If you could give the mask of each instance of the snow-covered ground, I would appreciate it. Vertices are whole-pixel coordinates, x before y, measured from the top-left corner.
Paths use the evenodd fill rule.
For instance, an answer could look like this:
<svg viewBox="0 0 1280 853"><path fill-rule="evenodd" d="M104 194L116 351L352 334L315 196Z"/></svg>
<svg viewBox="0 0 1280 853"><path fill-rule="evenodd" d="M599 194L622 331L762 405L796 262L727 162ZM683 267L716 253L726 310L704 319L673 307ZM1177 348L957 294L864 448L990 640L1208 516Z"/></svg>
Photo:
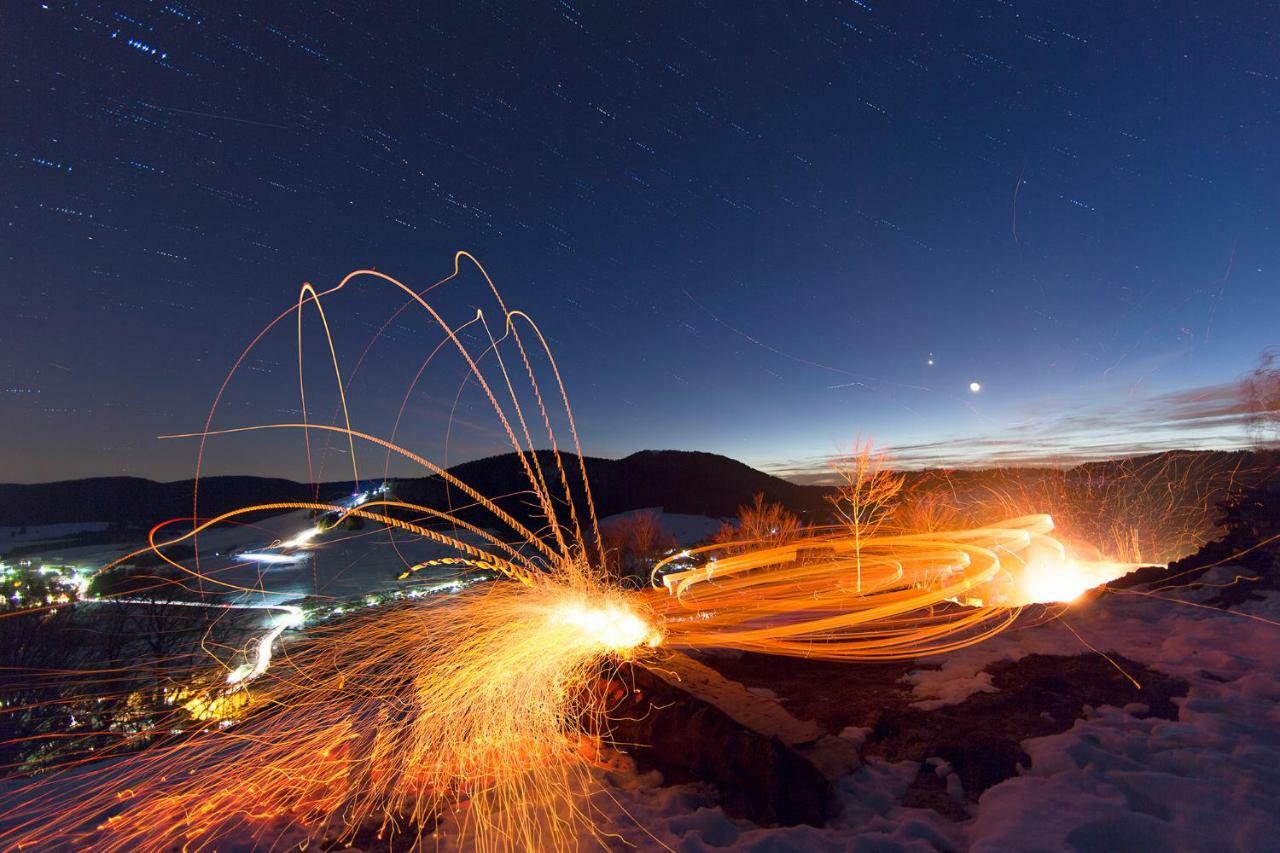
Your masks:
<svg viewBox="0 0 1280 853"><path fill-rule="evenodd" d="M1138 717L1143 708L1098 707L1063 733L1022 742L1032 764L1024 773L987 789L964 822L950 821L932 810L902 807L901 798L920 768L917 763L871 761L839 784L844 812L827 827L760 828L728 816L697 786L661 787L644 778L622 779L611 814L616 829L642 850L857 850L1088 851L1221 850L1264 851L1280 849L1280 592L1228 612L1191 606L1216 591L1177 593L1178 604L1135 595L1110 594L1067 611L1064 619L1090 644L1187 680L1191 691L1179 704L1178 720ZM990 663L1040 653L1061 655L1088 651L1068 628L1051 621L1030 629L1007 632L981 645L935 660L943 669L916 673L914 691L924 703L956 703L976 690L994 690L982 670ZM1202 578L1205 585L1231 582L1236 573L1223 567ZM654 837L638 832L625 810Z"/></svg>
<svg viewBox="0 0 1280 853"><path fill-rule="evenodd" d="M688 547L708 539L720 529L723 520L702 515L667 513L659 506L620 513L601 519L600 524L602 528L613 521L627 518L645 512L651 512L657 515L661 527L672 536L681 547Z"/></svg>
<svg viewBox="0 0 1280 853"><path fill-rule="evenodd" d="M110 525L105 522L79 522L77 523L66 523L18 526L0 526L0 548L16 545L24 545L59 540L83 532L98 532L108 529Z"/></svg>

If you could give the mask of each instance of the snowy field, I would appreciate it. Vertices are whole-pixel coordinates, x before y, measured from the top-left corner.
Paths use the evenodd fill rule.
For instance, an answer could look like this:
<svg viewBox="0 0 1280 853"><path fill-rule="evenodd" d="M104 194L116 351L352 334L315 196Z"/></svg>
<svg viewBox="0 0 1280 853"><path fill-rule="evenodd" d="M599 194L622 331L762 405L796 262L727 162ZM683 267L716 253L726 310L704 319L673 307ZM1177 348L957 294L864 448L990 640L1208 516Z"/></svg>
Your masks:
<svg viewBox="0 0 1280 853"><path fill-rule="evenodd" d="M54 542L83 532L98 532L108 529L110 525L105 522L80 522L76 523L66 523L18 526L0 526L0 548L18 545L25 545L48 542Z"/></svg>

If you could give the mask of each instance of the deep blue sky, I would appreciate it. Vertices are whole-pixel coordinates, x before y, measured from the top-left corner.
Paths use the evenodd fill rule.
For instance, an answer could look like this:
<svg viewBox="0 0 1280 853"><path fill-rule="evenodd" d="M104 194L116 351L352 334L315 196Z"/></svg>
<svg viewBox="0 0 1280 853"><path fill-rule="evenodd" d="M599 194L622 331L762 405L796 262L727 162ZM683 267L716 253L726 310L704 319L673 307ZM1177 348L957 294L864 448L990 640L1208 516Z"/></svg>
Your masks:
<svg viewBox="0 0 1280 853"><path fill-rule="evenodd" d="M530 310L553 339L588 451L610 456L656 446L717 451L772 470L803 472L857 434L896 447L905 462L1113 453L1170 445L1230 446L1242 436L1227 386L1280 337L1280 35L1272 3L952 2L669 3L479 2L414 4L34 2L5 2L0 180L3 193L0 340L0 481L126 473L170 479L190 475L193 448L154 436L201 427L208 403L239 348L309 281L330 285L351 269L371 265L418 286L446 275L458 248L480 257L512 305ZM291 391L288 353L259 363L260 385L245 389L222 424L277 421L271 390ZM214 470L300 474L279 462L273 443L241 443ZM399 302L385 297L347 303L351 339L368 334ZM395 411L406 383L367 384L364 411ZM404 334L399 351L413 367L433 342Z"/></svg>

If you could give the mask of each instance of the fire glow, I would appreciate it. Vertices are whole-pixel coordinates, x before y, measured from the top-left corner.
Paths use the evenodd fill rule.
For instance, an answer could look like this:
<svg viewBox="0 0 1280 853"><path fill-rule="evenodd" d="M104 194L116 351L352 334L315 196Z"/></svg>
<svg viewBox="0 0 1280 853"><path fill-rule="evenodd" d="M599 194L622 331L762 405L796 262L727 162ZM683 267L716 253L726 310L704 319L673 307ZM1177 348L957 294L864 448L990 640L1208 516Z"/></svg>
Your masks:
<svg viewBox="0 0 1280 853"><path fill-rule="evenodd" d="M1054 561L1041 559L1028 564L1015 574L1015 594L1011 602L1016 605L1037 604L1070 603L1075 601L1085 593L1126 575L1138 568L1138 564L1119 563L1110 561L1082 562L1065 556L1060 560Z"/></svg>
<svg viewBox="0 0 1280 853"><path fill-rule="evenodd" d="M642 618L620 597L599 602L566 596L567 600L557 601L547 615L553 631L567 642L575 642L586 647L605 651L627 653L643 645L656 647L661 644L662 636L655 626Z"/></svg>

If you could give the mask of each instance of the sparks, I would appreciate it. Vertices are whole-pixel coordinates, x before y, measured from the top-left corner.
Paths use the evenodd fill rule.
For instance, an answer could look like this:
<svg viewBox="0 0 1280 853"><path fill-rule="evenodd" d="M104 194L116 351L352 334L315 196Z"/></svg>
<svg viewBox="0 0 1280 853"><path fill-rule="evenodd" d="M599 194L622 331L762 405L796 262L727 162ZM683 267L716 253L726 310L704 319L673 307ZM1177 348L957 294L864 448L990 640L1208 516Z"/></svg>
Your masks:
<svg viewBox="0 0 1280 853"><path fill-rule="evenodd" d="M1 846L87 846L113 851L215 846L228 832L248 830L258 841L273 837L281 820L300 824L309 836L349 842L363 825L412 836L451 820L464 847L564 850L598 834L582 804L596 787L582 745L608 730L606 701L591 688L609 668L624 660L646 665L663 647L724 648L851 661L893 660L963 648L1005 629L1025 604L1071 600L1125 567L1068 559L1046 514L954 529L883 533L878 508L902 483L881 473L849 479L849 489L872 491L842 514L843 528L784 532L777 523L763 527L760 538L674 552L655 566L651 588L630 590L604 574L605 556L582 452L561 376L541 331L525 313L509 310L475 258L459 252L450 282L468 262L482 275L500 310L501 338L484 333L478 349L460 333L482 316L451 326L423 294L382 273L362 269L324 292L306 284L295 307L275 320L313 309L320 317L339 394L337 423L277 423L192 433L202 447L216 435L296 429L310 452L313 433L341 438L358 485L357 446L369 445L423 467L488 514L492 523L392 498L386 485L337 502L295 501L247 505L200 521L176 536L163 523L152 530L147 549L118 559L122 564L144 553L159 556L173 572L225 595L269 592L235 586L167 555L210 529L256 515L303 510L330 520L238 558L259 563L293 563L321 548L321 532L350 519L413 535L449 550L451 555L406 567L403 579L434 565L508 580L456 591L452 601L408 596L396 604L366 608L298 634L286 654L272 655L287 628L300 627L301 611L286 607L235 668L221 662L222 683L171 691L172 712L207 724L195 737L162 719L155 729L180 732L139 753L105 750L112 772L81 786L62 786L56 772L0 797L0 809L21 808L27 818L0 833ZM538 532L441 466L389 440L353 429L345 391L351 380L340 368L323 302L357 279L392 288L435 327L487 401L527 480L532 501L545 523ZM539 417L525 418L507 364L521 364ZM568 440L554 431L547 401L556 400ZM550 397L537 384L535 364L555 381ZM536 452L535 423L545 424L548 450Z"/></svg>

